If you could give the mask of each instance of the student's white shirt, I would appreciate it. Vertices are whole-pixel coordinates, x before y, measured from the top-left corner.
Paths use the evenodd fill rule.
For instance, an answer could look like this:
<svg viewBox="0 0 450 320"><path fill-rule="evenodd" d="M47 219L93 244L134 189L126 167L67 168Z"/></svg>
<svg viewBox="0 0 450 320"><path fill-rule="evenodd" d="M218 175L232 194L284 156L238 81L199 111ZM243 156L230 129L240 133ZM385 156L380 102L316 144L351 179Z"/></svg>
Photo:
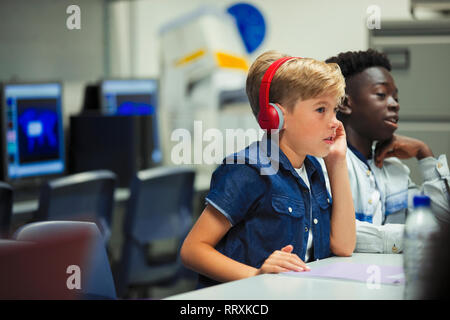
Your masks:
<svg viewBox="0 0 450 320"><path fill-rule="evenodd" d="M420 186L413 183L409 176L410 170L397 158L385 158L382 168L377 168L371 158L366 164L360 159L348 147L347 152L347 163L355 211L359 218L356 222L357 239L355 252L386 253L398 253L403 251L403 242L404 224L407 210L413 209L413 197L422 192L431 198L433 212L439 220L448 222L450 218L450 196L446 190L445 179L450 183L450 175L446 155L441 155L437 158L429 157L419 161L419 166L425 182ZM329 191L329 183L325 165L323 159L318 159L322 166Z"/></svg>
<svg viewBox="0 0 450 320"><path fill-rule="evenodd" d="M305 262L309 262L310 258L314 258L312 257L311 257L313 241L313 237L312 232L310 227L308 234L308 237L307 248L305 256ZM302 165L302 167L298 169L295 169L296 171L305 183L307 185L308 189L310 189L310 185L307 174L306 169L304 165ZM312 214L311 209L310 212L306 214L308 215L307 218L312 219Z"/></svg>

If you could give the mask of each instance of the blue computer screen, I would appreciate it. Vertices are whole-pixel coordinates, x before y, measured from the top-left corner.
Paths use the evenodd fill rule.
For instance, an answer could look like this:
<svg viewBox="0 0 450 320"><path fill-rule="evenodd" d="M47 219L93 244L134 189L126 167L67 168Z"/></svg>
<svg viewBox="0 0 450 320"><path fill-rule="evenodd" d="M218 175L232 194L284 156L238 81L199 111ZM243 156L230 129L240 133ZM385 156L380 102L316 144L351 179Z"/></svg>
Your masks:
<svg viewBox="0 0 450 320"><path fill-rule="evenodd" d="M160 163L162 160L162 153L159 145L157 115L158 93L158 81L155 79L132 79L112 80L102 80L101 88L102 112L107 115L133 115L137 116L142 115L153 116L153 139L154 149L152 152L152 159L154 163Z"/></svg>
<svg viewBox="0 0 450 320"><path fill-rule="evenodd" d="M106 80L102 82L101 90L102 94L102 110L105 114L112 115L152 115L156 113L157 98L158 84L156 80L152 79L134 79L130 80Z"/></svg>
<svg viewBox="0 0 450 320"><path fill-rule="evenodd" d="M60 83L46 83L44 84L8 84L4 86L4 102L6 115L5 119L6 135L7 169L8 178L12 179L44 175L64 173L65 168L64 143L61 100L62 89Z"/></svg>

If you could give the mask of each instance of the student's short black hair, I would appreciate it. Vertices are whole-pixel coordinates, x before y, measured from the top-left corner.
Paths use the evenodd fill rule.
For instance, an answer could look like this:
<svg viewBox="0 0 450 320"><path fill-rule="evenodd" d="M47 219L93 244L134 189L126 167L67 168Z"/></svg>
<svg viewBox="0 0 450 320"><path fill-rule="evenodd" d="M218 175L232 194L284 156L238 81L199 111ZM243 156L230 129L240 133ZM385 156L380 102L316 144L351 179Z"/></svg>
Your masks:
<svg viewBox="0 0 450 320"><path fill-rule="evenodd" d="M331 57L326 60L327 63L336 63L338 64L345 79L347 79L354 75L359 73L370 67L383 67L390 71L391 71L391 65L386 55L377 51L372 49L368 49L367 51L350 51L338 54L337 56Z"/></svg>
<svg viewBox="0 0 450 320"><path fill-rule="evenodd" d="M338 64L344 77L346 81L351 77L363 71L368 68L373 67L383 67L390 71L391 71L391 65L386 55L382 53L372 49L368 49L367 51L350 51L341 53L336 56L328 58L325 63L334 63ZM341 121L345 121L346 115L345 115L338 111L337 115L337 119Z"/></svg>

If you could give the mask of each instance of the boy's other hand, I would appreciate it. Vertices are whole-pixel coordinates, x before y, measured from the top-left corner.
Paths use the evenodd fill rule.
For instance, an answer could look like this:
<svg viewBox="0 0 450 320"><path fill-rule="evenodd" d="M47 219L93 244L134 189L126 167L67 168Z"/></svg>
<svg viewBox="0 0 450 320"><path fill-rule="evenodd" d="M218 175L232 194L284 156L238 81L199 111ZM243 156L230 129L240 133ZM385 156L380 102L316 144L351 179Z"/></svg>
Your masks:
<svg viewBox="0 0 450 320"><path fill-rule="evenodd" d="M308 271L311 269L295 254L291 253L293 249L293 245L288 245L279 250L274 251L264 262L260 269L257 270L256 275L260 274L271 273L277 273L291 271Z"/></svg>
<svg viewBox="0 0 450 320"><path fill-rule="evenodd" d="M379 168L383 167L383 162L385 158L392 157L396 157L400 159L407 159L415 157L419 160L433 155L431 149L423 141L416 139L404 136L396 135L394 134L392 138L388 140L382 142L378 142L375 151L375 165Z"/></svg>

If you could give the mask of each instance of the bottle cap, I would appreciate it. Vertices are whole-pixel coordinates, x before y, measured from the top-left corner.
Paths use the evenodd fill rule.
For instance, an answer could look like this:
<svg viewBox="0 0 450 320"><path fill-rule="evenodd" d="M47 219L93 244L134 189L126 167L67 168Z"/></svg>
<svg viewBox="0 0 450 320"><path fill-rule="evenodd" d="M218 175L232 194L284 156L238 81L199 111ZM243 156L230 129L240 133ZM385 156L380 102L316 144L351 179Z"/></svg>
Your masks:
<svg viewBox="0 0 450 320"><path fill-rule="evenodd" d="M430 204L431 202L429 197L424 195L419 195L421 196L414 196L413 200L414 206L414 207L423 206L430 206Z"/></svg>

